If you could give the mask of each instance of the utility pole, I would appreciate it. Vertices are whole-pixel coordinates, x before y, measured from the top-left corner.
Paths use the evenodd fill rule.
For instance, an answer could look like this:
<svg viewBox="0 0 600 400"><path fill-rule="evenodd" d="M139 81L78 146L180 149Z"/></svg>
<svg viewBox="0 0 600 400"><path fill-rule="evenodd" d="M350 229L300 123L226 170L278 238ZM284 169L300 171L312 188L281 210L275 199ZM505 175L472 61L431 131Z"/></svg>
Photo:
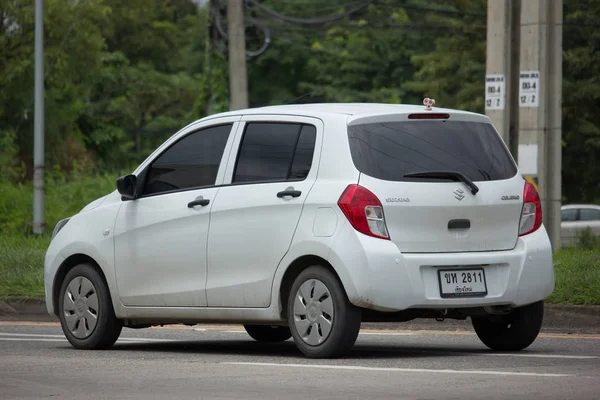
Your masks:
<svg viewBox="0 0 600 400"><path fill-rule="evenodd" d="M247 73L245 39L245 28L244 19L243 0L228 0L227 14L228 26L228 42L229 64L230 98L230 110L244 109L248 107L248 96Z"/></svg>
<svg viewBox="0 0 600 400"><path fill-rule="evenodd" d="M563 0L527 0L522 3L521 24L521 42L520 51L521 63L519 105L520 109L519 126L519 153L527 153L521 157L525 161L525 157L538 161L531 166L536 168L536 172L543 213L543 222L549 234L554 251L560 247L560 228L562 149L562 114L561 110L562 86L562 38Z"/></svg>
<svg viewBox="0 0 600 400"><path fill-rule="evenodd" d="M43 34L44 0L36 0L35 19L35 53L34 92L35 101L34 112L34 166L33 181L34 191L33 230L34 234L44 234L44 114L44 49Z"/></svg>
<svg viewBox="0 0 600 400"><path fill-rule="evenodd" d="M496 127L509 148L514 158L518 160L518 119L519 111L518 102L520 31L521 0L489 0L487 4L486 95L486 101L485 105L486 113Z"/></svg>

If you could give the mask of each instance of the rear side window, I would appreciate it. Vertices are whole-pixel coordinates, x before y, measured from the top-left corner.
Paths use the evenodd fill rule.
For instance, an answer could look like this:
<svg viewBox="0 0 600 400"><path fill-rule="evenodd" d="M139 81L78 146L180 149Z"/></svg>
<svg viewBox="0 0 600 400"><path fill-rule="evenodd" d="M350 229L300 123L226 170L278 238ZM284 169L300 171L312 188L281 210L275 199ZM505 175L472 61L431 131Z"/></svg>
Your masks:
<svg viewBox="0 0 600 400"><path fill-rule="evenodd" d="M474 181L509 179L517 173L516 165L505 148L500 137L489 124L473 122L453 121L407 121L399 122L375 123L349 126L348 131L351 154L355 165L359 171L375 178L391 181L419 181L423 178L409 178L404 175L417 172L450 171L460 172Z"/></svg>
<svg viewBox="0 0 600 400"><path fill-rule="evenodd" d="M600 221L600 210L588 208L582 208L580 211L580 220L585 221Z"/></svg>
<svg viewBox="0 0 600 400"><path fill-rule="evenodd" d="M215 185L217 173L232 126L228 124L203 129L189 134L170 147L151 164L144 189L144 194L158 194L164 192Z"/></svg>
<svg viewBox="0 0 600 400"><path fill-rule="evenodd" d="M232 183L289 181L305 179L311 167L314 151L316 136L315 126L289 123L248 123L241 143L236 167Z"/></svg>

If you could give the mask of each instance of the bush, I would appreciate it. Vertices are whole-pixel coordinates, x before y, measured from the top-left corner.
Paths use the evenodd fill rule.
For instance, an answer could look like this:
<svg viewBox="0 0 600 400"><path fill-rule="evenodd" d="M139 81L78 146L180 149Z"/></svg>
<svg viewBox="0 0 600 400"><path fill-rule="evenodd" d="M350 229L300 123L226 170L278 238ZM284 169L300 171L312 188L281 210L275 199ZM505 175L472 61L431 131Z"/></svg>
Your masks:
<svg viewBox="0 0 600 400"><path fill-rule="evenodd" d="M91 176L75 172L67 179L59 173L50 171L47 175L45 185L45 232L50 233L57 222L78 212L90 202L115 190L117 177L128 172L105 173ZM17 235L26 235L32 233L33 205L33 186L32 182L14 184L5 179L0 178L0 231Z"/></svg>
<svg viewBox="0 0 600 400"><path fill-rule="evenodd" d="M592 231L591 227L587 227L577 232L577 247L584 249L600 249L600 236L594 235Z"/></svg>

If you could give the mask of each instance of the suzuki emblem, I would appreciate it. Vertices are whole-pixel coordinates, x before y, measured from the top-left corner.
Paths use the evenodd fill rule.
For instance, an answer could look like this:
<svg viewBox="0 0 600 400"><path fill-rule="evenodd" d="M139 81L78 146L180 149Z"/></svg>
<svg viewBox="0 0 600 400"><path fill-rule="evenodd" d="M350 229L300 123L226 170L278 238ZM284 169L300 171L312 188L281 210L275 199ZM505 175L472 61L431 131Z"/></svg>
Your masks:
<svg viewBox="0 0 600 400"><path fill-rule="evenodd" d="M459 189L458 189L453 192L455 196L454 197L458 200L460 201L465 197L464 192L463 190Z"/></svg>

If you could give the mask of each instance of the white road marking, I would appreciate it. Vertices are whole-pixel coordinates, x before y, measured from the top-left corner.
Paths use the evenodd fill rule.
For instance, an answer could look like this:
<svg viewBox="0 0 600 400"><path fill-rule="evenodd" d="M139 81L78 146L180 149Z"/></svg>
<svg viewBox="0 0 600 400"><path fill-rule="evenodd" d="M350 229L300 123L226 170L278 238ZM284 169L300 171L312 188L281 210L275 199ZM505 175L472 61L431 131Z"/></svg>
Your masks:
<svg viewBox="0 0 600 400"><path fill-rule="evenodd" d="M66 342L66 338L65 340L57 339L52 339L32 338L10 338L2 337L4 338L0 338L0 341L25 341L32 342L30 341L50 342Z"/></svg>
<svg viewBox="0 0 600 400"><path fill-rule="evenodd" d="M549 354L535 354L499 353L489 353L485 354L479 354L477 355L484 356L511 357L519 357L542 358L548 358L569 359L596 359L600 358L600 356L567 355Z"/></svg>
<svg viewBox="0 0 600 400"><path fill-rule="evenodd" d="M300 368L327 369L352 370L363 371L395 372L416 373L434 373L457 374L480 375L524 376L543 377L567 377L575 375L564 374L544 373L514 372L508 371L474 370L462 370L440 369L399 368L383 367L369 367L355 366L333 365L324 365L290 364L268 363L238 362L222 362L221 364L229 365L252 366L258 366L262 367L269 366L277 367Z"/></svg>
<svg viewBox="0 0 600 400"><path fill-rule="evenodd" d="M19 340L33 340L44 341L35 338L58 338L63 339L58 341L66 340L66 337L64 335L42 334L11 333L4 333L0 332L0 336L5 336L19 338ZM169 339L163 339L141 338L135 338L121 337L117 340L121 341L125 341L144 342L148 341L155 342L171 342L177 340ZM9 338L0 337L0 340L8 340Z"/></svg>

